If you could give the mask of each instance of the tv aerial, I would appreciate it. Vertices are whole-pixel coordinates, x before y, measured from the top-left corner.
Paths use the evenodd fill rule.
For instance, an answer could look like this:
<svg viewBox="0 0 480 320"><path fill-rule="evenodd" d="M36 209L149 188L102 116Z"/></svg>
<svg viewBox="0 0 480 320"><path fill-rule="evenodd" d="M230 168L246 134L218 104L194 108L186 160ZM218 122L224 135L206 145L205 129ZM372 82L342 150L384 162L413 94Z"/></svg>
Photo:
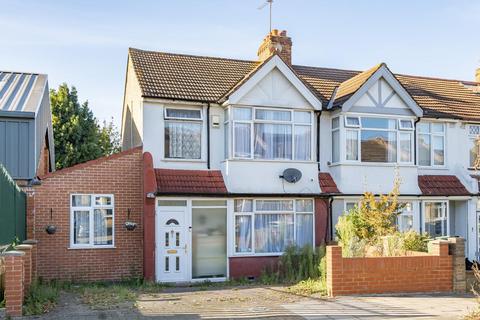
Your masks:
<svg viewBox="0 0 480 320"><path fill-rule="evenodd" d="M264 8L268 5L269 5L269 30L271 34L272 28L272 10L273 0L266 0L263 4L258 7L258 10L262 10Z"/></svg>

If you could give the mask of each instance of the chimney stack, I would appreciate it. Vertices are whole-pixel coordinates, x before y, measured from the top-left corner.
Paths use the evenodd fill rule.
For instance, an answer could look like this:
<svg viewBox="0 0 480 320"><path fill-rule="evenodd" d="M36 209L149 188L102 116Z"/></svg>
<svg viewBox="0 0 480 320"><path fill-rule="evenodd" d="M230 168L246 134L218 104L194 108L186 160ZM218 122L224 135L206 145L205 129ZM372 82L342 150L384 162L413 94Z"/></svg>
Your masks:
<svg viewBox="0 0 480 320"><path fill-rule="evenodd" d="M264 39L258 50L257 54L259 61L263 61L267 59L276 52L280 55L287 64L291 65L291 53L292 43L291 38L287 36L287 30L280 31L274 28Z"/></svg>
<svg viewBox="0 0 480 320"><path fill-rule="evenodd" d="M476 76L475 81L476 81L478 86L480 86L480 68L477 68L476 71Z"/></svg>

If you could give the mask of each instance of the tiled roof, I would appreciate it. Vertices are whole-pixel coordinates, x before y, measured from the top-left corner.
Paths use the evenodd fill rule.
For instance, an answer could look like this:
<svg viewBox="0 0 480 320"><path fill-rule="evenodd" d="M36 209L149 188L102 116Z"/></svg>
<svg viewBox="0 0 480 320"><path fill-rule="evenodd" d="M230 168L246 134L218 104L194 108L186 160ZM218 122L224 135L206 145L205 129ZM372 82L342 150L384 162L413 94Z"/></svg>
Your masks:
<svg viewBox="0 0 480 320"><path fill-rule="evenodd" d="M40 104L45 92L45 88L47 81L47 76L44 74L26 73L18 72L6 72L0 71L0 111L21 112L30 112L35 113Z"/></svg>
<svg viewBox="0 0 480 320"><path fill-rule="evenodd" d="M384 64L379 64L366 71L359 73L353 77L341 83L338 87L335 97L336 102L340 101L344 101L351 97L370 77Z"/></svg>
<svg viewBox="0 0 480 320"><path fill-rule="evenodd" d="M319 175L318 173L320 188L322 193L340 193L340 192L335 182L330 174L330 173L323 172L319 172Z"/></svg>
<svg viewBox="0 0 480 320"><path fill-rule="evenodd" d="M129 53L144 97L189 100L203 102L217 102L227 93L259 65L259 61L251 61L187 55L130 49ZM426 117L441 117L480 121L480 95L460 81L397 74L396 77L423 110ZM330 99L335 88L339 86L346 96L361 83L364 77L368 77L369 71L374 72L380 65L365 72L295 65L291 67L307 85L315 91L317 96L326 104ZM360 74L358 78L346 81Z"/></svg>
<svg viewBox="0 0 480 320"><path fill-rule="evenodd" d="M227 189L225 185L221 171L217 170L188 170L166 169L155 169L155 173L157 184L157 193L162 194L227 194Z"/></svg>
<svg viewBox="0 0 480 320"><path fill-rule="evenodd" d="M470 195L469 191L465 187L456 176L450 175L418 175L418 184L421 191L423 195L436 196L443 196L448 195L452 196L457 195Z"/></svg>

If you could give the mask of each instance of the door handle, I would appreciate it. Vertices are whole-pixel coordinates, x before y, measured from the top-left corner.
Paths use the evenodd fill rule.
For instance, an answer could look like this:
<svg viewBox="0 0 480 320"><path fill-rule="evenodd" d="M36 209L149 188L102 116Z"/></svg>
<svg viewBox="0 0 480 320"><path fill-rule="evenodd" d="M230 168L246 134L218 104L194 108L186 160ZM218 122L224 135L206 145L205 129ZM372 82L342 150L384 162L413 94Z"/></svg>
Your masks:
<svg viewBox="0 0 480 320"><path fill-rule="evenodd" d="M186 243L184 247L185 253L186 255L187 253L187 245Z"/></svg>

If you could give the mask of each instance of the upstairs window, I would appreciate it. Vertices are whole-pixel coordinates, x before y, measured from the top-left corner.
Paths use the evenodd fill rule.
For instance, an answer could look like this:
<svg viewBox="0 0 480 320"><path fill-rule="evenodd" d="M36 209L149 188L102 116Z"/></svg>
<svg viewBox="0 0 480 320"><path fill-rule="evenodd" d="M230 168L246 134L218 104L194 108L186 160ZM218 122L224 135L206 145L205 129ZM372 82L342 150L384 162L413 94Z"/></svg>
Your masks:
<svg viewBox="0 0 480 320"><path fill-rule="evenodd" d="M409 119L397 119L377 117L344 116L344 128L340 130L338 118L332 119L332 162L337 162L340 157L340 131L342 131L342 135L344 154L344 160L348 161L357 162L388 163L413 163L413 121Z"/></svg>
<svg viewBox="0 0 480 320"><path fill-rule="evenodd" d="M113 195L100 195L78 194L71 195L71 218L70 239L71 247L109 247L113 246L114 219L114 208Z"/></svg>
<svg viewBox="0 0 480 320"><path fill-rule="evenodd" d="M166 159L201 159L201 154L202 118L202 110L198 109L188 109L166 108L164 117L165 119L165 137L164 146L165 150L164 155Z"/></svg>
<svg viewBox="0 0 480 320"><path fill-rule="evenodd" d="M275 160L291 160L310 161L312 154L312 112L308 111L301 111L255 108L233 107L231 114L233 137L233 158Z"/></svg>
<svg viewBox="0 0 480 320"><path fill-rule="evenodd" d="M418 164L421 166L441 166L445 165L445 125L442 123L428 122L418 123L417 130L418 128Z"/></svg>
<svg viewBox="0 0 480 320"><path fill-rule="evenodd" d="M469 125L468 129L469 129L468 133L469 133L470 152L469 159L469 167L474 168L478 167L480 158L480 150L479 146L480 132L480 125Z"/></svg>

